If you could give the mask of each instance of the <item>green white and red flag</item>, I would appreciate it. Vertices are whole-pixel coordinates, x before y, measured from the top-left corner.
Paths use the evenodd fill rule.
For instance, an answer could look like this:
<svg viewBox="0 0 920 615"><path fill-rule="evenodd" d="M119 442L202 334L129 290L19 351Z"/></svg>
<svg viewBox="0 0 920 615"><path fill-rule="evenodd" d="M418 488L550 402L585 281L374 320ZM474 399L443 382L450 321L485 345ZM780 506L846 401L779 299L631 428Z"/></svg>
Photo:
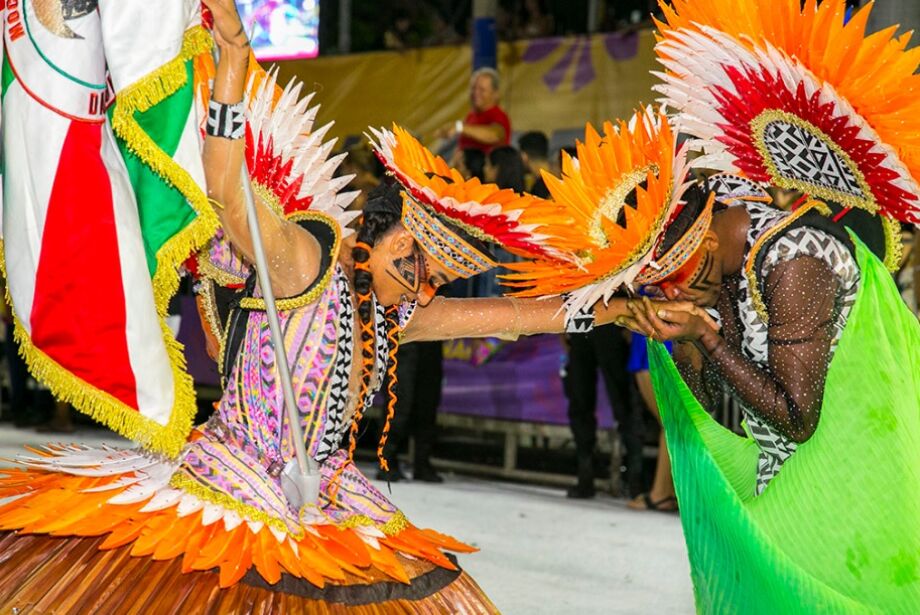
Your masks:
<svg viewBox="0 0 920 615"><path fill-rule="evenodd" d="M166 305L178 286L178 266L211 236L218 222L205 197L193 63L210 49L210 37L200 26L200 4L191 0L1 0L4 36L2 73L3 247L8 294L15 317L15 335L32 373L58 396L125 436L153 450L175 456L186 439L196 408L193 384L185 368L182 349L165 323Z"/></svg>

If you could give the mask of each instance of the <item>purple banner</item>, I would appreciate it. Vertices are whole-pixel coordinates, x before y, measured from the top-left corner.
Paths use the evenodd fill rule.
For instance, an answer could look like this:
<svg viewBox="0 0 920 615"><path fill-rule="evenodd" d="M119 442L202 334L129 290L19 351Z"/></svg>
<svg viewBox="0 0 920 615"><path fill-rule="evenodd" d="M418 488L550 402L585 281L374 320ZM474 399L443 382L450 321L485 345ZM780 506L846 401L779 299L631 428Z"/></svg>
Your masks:
<svg viewBox="0 0 920 615"><path fill-rule="evenodd" d="M451 340L444 343L444 379L440 412L473 416L559 425L568 425L567 404L559 371L565 360L565 351L558 335L542 335L522 338L515 342L500 342L496 340ZM600 428L610 428L613 424L613 413L599 376L599 385L597 414Z"/></svg>

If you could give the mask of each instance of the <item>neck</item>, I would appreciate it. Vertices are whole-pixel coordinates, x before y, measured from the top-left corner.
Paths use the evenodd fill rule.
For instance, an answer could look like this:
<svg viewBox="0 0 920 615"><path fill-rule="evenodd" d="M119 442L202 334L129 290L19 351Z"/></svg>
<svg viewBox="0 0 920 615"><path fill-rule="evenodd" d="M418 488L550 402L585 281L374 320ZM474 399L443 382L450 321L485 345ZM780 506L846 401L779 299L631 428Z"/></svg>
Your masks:
<svg viewBox="0 0 920 615"><path fill-rule="evenodd" d="M736 275L741 272L744 262L747 234L750 227L750 218L746 210L742 207L732 207L715 215L713 221L713 228L719 239L719 246L716 252L716 258L720 259L723 275L728 276Z"/></svg>

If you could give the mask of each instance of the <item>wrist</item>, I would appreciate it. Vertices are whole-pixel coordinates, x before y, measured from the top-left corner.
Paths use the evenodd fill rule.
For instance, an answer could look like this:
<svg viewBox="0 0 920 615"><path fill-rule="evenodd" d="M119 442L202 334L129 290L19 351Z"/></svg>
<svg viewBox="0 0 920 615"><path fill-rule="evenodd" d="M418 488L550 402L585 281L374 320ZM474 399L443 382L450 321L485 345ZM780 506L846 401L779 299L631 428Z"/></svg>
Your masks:
<svg viewBox="0 0 920 615"><path fill-rule="evenodd" d="M236 62L244 63L248 64L250 55L250 47L248 39L242 37L237 41L231 42L223 41L217 44L221 54L221 57Z"/></svg>
<svg viewBox="0 0 920 615"><path fill-rule="evenodd" d="M703 333L700 337L697 342L700 347L707 355L712 356L722 345L724 341L718 333L710 330Z"/></svg>

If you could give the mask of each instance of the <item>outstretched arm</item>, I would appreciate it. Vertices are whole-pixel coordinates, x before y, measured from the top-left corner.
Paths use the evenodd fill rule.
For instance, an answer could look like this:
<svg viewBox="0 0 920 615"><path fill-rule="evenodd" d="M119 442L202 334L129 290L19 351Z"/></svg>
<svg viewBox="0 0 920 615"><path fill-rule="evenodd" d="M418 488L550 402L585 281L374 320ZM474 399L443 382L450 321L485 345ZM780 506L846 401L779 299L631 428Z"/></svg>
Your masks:
<svg viewBox="0 0 920 615"><path fill-rule="evenodd" d="M280 297L296 295L310 285L319 273L320 249L317 241L305 230L272 211L262 200L256 197L256 208L271 280L274 291ZM255 262L241 177L245 153L245 140L211 136L205 138L204 163L209 197L215 201L218 215L229 240L249 262ZM203 0L214 16L214 36L220 53L212 96L213 101L229 105L243 101L250 58L250 47L233 0Z"/></svg>
<svg viewBox="0 0 920 615"><path fill-rule="evenodd" d="M418 308L403 333L403 341L428 341L467 337L497 337L505 339L515 339L521 335L530 335L542 333L562 333L565 329L565 313L562 309L562 299L557 297L544 300L530 299L494 298L452 299L437 297L427 306ZM629 314L624 299L613 298L606 306L599 302L595 307L595 320L597 325L610 323Z"/></svg>

